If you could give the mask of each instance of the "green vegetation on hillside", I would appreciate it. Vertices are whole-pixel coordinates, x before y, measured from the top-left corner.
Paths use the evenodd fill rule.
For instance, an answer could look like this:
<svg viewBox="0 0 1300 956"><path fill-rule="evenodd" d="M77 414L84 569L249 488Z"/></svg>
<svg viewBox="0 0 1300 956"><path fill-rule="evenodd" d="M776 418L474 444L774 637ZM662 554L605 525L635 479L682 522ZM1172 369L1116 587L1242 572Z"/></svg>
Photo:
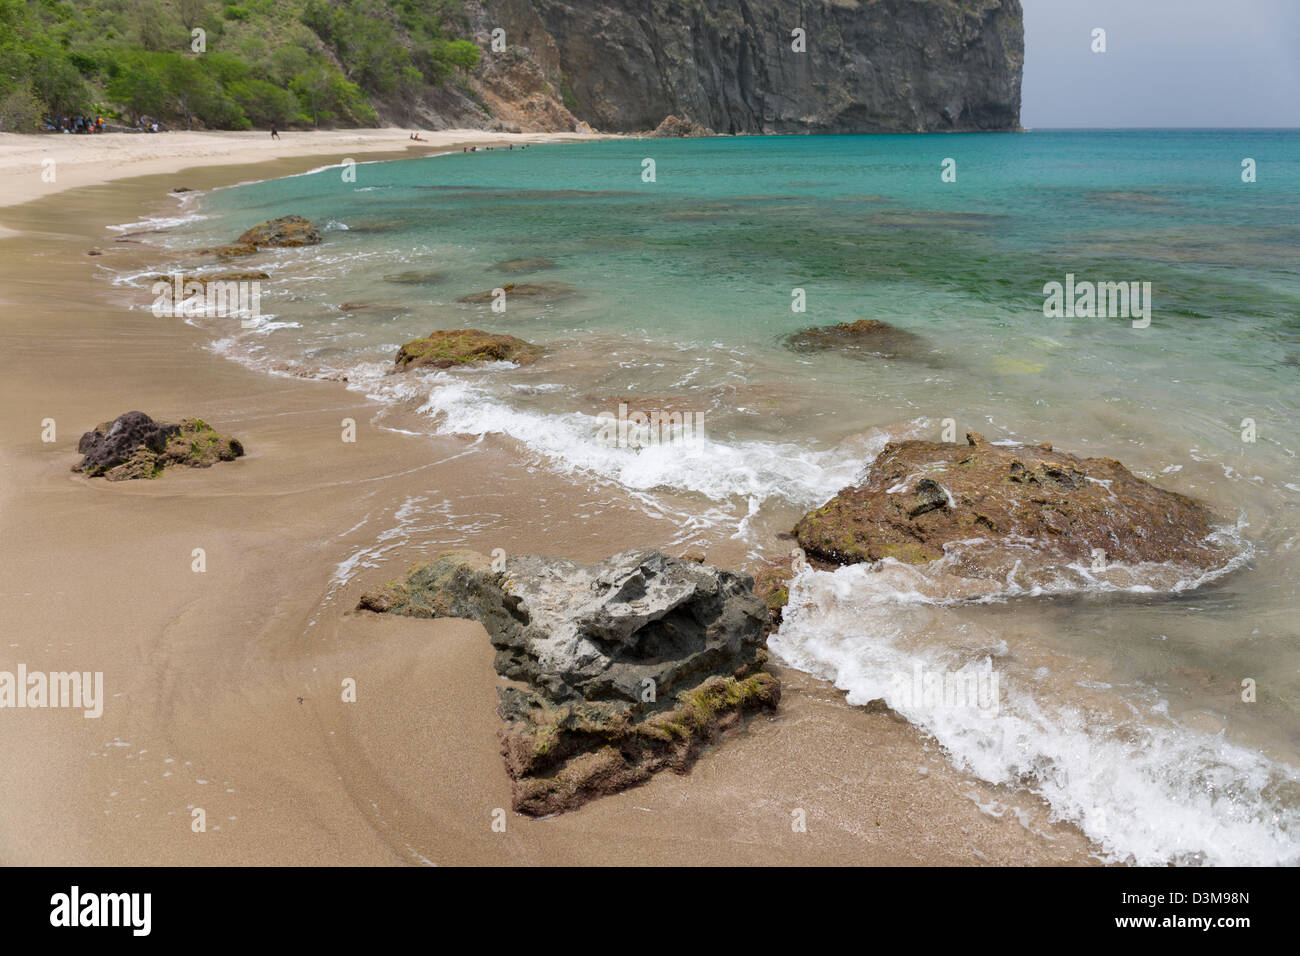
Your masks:
<svg viewBox="0 0 1300 956"><path fill-rule="evenodd" d="M44 116L96 115L134 125L144 117L194 128L243 129L255 126L374 125L379 120L371 99L413 103L426 86L441 84L458 71L473 70L480 56L476 44L456 37L468 29L459 0L246 0L228 4L215 0L0 0L0 130L35 132Z"/></svg>

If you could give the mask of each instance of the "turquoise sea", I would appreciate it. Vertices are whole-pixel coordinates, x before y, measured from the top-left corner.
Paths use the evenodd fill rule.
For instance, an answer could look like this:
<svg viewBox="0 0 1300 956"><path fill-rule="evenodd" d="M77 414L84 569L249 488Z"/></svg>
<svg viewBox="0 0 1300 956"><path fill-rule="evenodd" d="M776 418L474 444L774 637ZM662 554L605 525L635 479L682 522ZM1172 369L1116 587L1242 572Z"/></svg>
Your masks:
<svg viewBox="0 0 1300 956"><path fill-rule="evenodd" d="M1226 574L1201 580L1176 567L1069 569L1049 579L968 582L902 567L803 574L773 648L784 661L834 681L854 704L881 697L932 734L952 760L978 776L1035 794L1094 838L1100 858L1143 863L1300 863L1300 630L1294 618L1300 525L1300 133L1292 131L1084 131L981 135L789 137L599 141L345 166L188 197L164 234L175 255L151 269L192 268L189 251L228 242L254 222L294 212L325 227L322 245L266 252L235 266L265 269L259 324L246 330L232 317L192 318L220 354L271 373L339 379L421 419L428 431L500 435L531 466L632 491L649 507L681 517L684 543L739 539L755 564L785 555L793 520L854 480L889 437L939 438L946 424L1008 442L1052 441L1058 450L1120 458L1135 474L1210 503L1243 556ZM509 332L549 350L538 364L386 375L398 345L438 328ZM897 676L916 668L990 668L1000 676L1001 703L996 716L897 700ZM1151 283L1151 323L1144 329L1121 317L1045 318L1044 285L1075 281ZM614 449L599 441L597 414L625 399L633 410L685 409L704 415L705 438L692 444ZM879 319L919 336L913 347L891 358L791 351L782 340L800 329L863 318ZM503 311L460 299L514 282ZM116 278L148 308L148 272ZM1243 182L1244 159L1254 160L1255 182Z"/></svg>

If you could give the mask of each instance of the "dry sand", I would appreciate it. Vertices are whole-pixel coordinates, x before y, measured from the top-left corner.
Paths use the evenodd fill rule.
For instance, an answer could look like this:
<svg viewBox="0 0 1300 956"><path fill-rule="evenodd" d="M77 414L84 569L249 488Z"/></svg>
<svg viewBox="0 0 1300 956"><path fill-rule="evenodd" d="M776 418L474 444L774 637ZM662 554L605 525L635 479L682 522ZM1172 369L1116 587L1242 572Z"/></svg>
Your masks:
<svg viewBox="0 0 1300 956"><path fill-rule="evenodd" d="M599 134L553 133L488 133L478 130L418 131L424 143L410 140L411 129L383 128L317 131L286 130L274 141L267 131L228 132L178 131L161 133L47 134L37 135L0 133L0 173L7 187L0 195L0 207L15 205L74 188L105 183L122 178L171 173L195 166L212 166L322 156L324 162L341 162L345 159L374 158L374 154L405 153L416 157L471 143L533 143L577 141L607 138ZM177 182L172 187L189 184Z"/></svg>
<svg viewBox="0 0 1300 956"><path fill-rule="evenodd" d="M112 244L104 227L175 209L165 190L182 183L197 188L301 171L330 160L318 155L239 166L167 167L167 174L90 186L6 209L0 222L23 235L0 239L0 670L103 670L107 703L99 720L66 710L0 710L0 864L519 864L608 863L1020 864L1089 862L1089 848L1077 829L1049 822L1044 806L959 774L924 735L889 715L847 706L835 687L786 669L783 707L705 755L688 776L667 775L564 816L538 821L509 813L509 787L498 751L491 645L477 623L379 618L350 611L361 590L426 557L394 539L387 551L374 543L396 503L419 498L447 501L455 518L443 540L488 551L497 546L591 560L635 544L666 547L677 529L578 481L523 467L504 442L410 436L373 425L376 407L340 385L261 376L203 350L201 334L181 322L126 308L94 267L148 262L147 248ZM113 485L70 473L80 432L131 408L170 420L195 413L243 440L250 454L236 463ZM364 551L366 567L345 584L331 584L341 564ZM358 423L358 442L342 443L339 423L348 416ZM589 520L595 497L620 520ZM358 702L340 700L345 678L356 680ZM207 832L191 832L193 809L206 812ZM57 441L41 442L42 422L56 420ZM722 550L709 561L733 566L743 555ZM206 551L206 572L191 570L196 547ZM496 809L506 809L506 832L491 828ZM791 826L801 810L807 832Z"/></svg>

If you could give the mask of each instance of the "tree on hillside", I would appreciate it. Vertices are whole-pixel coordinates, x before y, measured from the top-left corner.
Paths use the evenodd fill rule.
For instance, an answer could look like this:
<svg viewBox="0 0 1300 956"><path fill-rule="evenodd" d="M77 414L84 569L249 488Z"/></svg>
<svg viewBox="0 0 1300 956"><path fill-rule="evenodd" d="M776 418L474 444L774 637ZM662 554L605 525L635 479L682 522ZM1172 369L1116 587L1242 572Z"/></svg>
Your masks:
<svg viewBox="0 0 1300 956"><path fill-rule="evenodd" d="M180 21L188 34L200 25L207 15L209 7L208 0L173 0L176 11Z"/></svg>
<svg viewBox="0 0 1300 956"><path fill-rule="evenodd" d="M166 107L167 93L162 71L155 57L145 54L136 54L122 63L118 75L109 82L106 89L108 97L125 108L130 116L133 125L138 125L143 116L160 116Z"/></svg>

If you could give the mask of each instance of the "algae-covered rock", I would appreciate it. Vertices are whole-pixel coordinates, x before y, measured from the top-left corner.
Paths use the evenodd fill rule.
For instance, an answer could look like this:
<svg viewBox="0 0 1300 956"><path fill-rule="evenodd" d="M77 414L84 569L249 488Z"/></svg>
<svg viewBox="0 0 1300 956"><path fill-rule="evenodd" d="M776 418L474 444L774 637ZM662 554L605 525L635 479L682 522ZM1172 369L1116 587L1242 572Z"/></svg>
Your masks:
<svg viewBox="0 0 1300 956"><path fill-rule="evenodd" d="M286 215L262 222L252 227L239 236L235 243L260 247L295 247L318 244L322 241L322 237L312 222L300 216Z"/></svg>
<svg viewBox="0 0 1300 956"><path fill-rule="evenodd" d="M501 713L510 721L500 736L508 773L514 782L512 806L518 812L539 816L575 809L589 800L638 785L664 769L686 774L704 748L758 712L776 710L782 691L776 678L755 665L737 675L714 676L675 697L670 708L655 711L639 720L631 707L613 705L595 706L577 703L554 706L536 694L503 691Z"/></svg>
<svg viewBox="0 0 1300 956"><path fill-rule="evenodd" d="M405 344L399 349L395 359L395 372L421 367L447 368L470 363L492 361L507 361L522 365L535 361L543 352L540 348L514 336L494 334L474 329L436 331L425 337Z"/></svg>
<svg viewBox="0 0 1300 956"><path fill-rule="evenodd" d="M570 297L577 292L572 285L561 282L539 282L518 284L509 282L498 288L505 293L508 299L543 299L549 301L557 301ZM462 296L459 301L463 303L476 304L493 302L497 297L497 290L487 290Z"/></svg>
<svg viewBox="0 0 1300 956"><path fill-rule="evenodd" d="M494 264L491 269L513 273L527 273L555 267L555 262L549 258L539 257L532 258L519 258L501 261Z"/></svg>
<svg viewBox="0 0 1300 956"><path fill-rule="evenodd" d="M1213 530L1213 515L1201 502L1138 479L1114 458L1080 458L1053 450L1051 444L996 446L972 431L965 444L906 441L886 445L860 484L843 489L827 504L803 516L794 532L808 554L840 565L891 558L917 565L943 557L946 548L958 543L988 542L982 560L1001 575L1024 563L1065 565L1096 560L1098 551L1107 563L1169 562L1205 569L1223 566L1231 555L1207 538Z"/></svg>
<svg viewBox="0 0 1300 956"><path fill-rule="evenodd" d="M203 252L209 252L221 258L234 258L252 255L259 251L257 246L253 244L240 242L221 246L208 250L203 250Z"/></svg>
<svg viewBox="0 0 1300 956"><path fill-rule="evenodd" d="M921 336L874 319L861 319L853 322L805 329L786 337L785 344L790 350L801 353L827 351L836 351L851 357L867 358L874 357L890 359L899 358L918 358L931 350L928 342Z"/></svg>
<svg viewBox="0 0 1300 956"><path fill-rule="evenodd" d="M755 711L775 708L781 695L778 681L764 671L767 614L748 577L652 551L629 551L591 565L540 556L512 556L495 565L472 551L447 552L361 598L359 609L417 617L465 617L481 621L497 651L494 665L500 674L525 685L500 689L500 711L508 725L501 735L507 768L514 782L514 807L522 813L544 814L573 808L589 798L637 784L662 768L685 771L703 746Z"/></svg>
<svg viewBox="0 0 1300 956"><path fill-rule="evenodd" d="M269 274L260 270L230 270L222 272L203 274L157 274L149 278L151 282L165 281L174 283L179 278L182 287L190 283L195 282L205 285L210 283L221 282L257 281L269 279Z"/></svg>
<svg viewBox="0 0 1300 956"><path fill-rule="evenodd" d="M783 561L769 564L761 569L755 576L754 593L763 601L774 626L781 622L784 607L789 603L789 583L794 574L791 564Z"/></svg>
<svg viewBox="0 0 1300 956"><path fill-rule="evenodd" d="M222 435L201 419L187 417L178 424L157 422L144 413L133 410L82 435L78 448L84 459L72 468L91 477L104 476L110 481L158 477L169 466L208 467L218 461L232 461L245 453L242 444L236 439Z"/></svg>

